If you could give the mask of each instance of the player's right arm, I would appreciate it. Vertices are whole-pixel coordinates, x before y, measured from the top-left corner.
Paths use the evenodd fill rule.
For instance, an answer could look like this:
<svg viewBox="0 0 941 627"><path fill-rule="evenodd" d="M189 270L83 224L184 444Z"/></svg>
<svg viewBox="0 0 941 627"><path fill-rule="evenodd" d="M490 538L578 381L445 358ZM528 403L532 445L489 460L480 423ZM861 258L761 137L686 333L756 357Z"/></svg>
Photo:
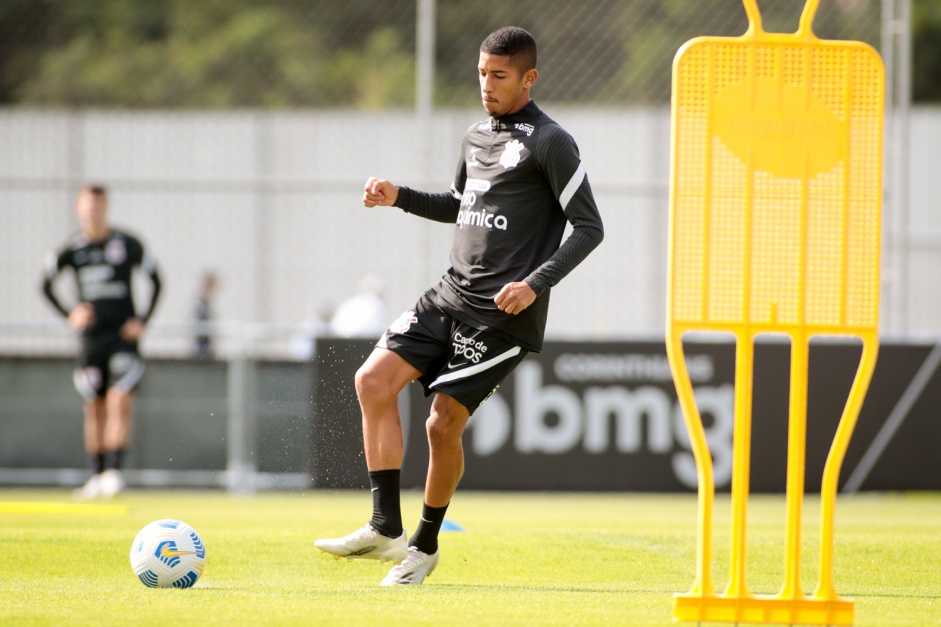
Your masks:
<svg viewBox="0 0 941 627"><path fill-rule="evenodd" d="M80 303L70 310L63 305L54 292L53 285L55 280L69 261L69 257L67 251L59 254L51 253L47 256L42 285L42 292L46 298L61 315L66 318L70 326L78 330L86 330L94 324L95 319L93 306L89 303Z"/></svg>
<svg viewBox="0 0 941 627"><path fill-rule="evenodd" d="M380 206L396 206L408 213L439 222L452 223L456 221L460 206L460 194L453 190L447 193L429 193L411 189L404 186L399 187L386 180L373 177L367 181L363 201L365 206L369 207Z"/></svg>
<svg viewBox="0 0 941 627"><path fill-rule="evenodd" d="M388 180L371 177L366 181L363 202L364 206L368 207L383 206L392 206L397 198L400 189Z"/></svg>
<svg viewBox="0 0 941 627"><path fill-rule="evenodd" d="M53 289L53 283L67 262L67 256L64 252L57 255L54 253L49 253L46 258L42 284L42 292L46 298L63 317L68 318L71 311L60 302Z"/></svg>
<svg viewBox="0 0 941 627"><path fill-rule="evenodd" d="M431 193L414 190L404 186L396 186L387 180L371 177L366 183L363 202L366 207L383 206L396 206L411 214L435 221L447 223L456 222L460 208L466 176L466 164L463 157L464 150L462 145L462 155L458 163L456 174L450 191L445 193Z"/></svg>

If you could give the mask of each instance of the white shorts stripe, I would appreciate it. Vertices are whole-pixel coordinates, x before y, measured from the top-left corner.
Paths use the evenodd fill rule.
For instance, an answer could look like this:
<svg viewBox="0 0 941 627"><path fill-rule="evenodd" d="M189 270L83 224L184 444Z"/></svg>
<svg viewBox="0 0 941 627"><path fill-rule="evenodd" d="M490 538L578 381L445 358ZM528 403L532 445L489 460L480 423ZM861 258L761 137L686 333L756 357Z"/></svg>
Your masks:
<svg viewBox="0 0 941 627"><path fill-rule="evenodd" d="M560 195L559 200L561 206L564 211L565 209L585 178L586 174L583 164L580 162L578 167Z"/></svg>
<svg viewBox="0 0 941 627"><path fill-rule="evenodd" d="M111 387L117 388L120 392L126 393L130 391L138 384L142 377L145 369L143 362L140 358L136 358L132 367L119 379L113 383Z"/></svg>
<svg viewBox="0 0 941 627"><path fill-rule="evenodd" d="M76 390L83 399L87 401L94 401L97 397L97 393L90 383L84 369L76 368L73 373L73 383Z"/></svg>
<svg viewBox="0 0 941 627"><path fill-rule="evenodd" d="M469 367L445 374L439 377L427 387L432 388L442 383L466 378L484 371L498 364L519 354L522 348L514 346L513 348L491 359Z"/></svg>

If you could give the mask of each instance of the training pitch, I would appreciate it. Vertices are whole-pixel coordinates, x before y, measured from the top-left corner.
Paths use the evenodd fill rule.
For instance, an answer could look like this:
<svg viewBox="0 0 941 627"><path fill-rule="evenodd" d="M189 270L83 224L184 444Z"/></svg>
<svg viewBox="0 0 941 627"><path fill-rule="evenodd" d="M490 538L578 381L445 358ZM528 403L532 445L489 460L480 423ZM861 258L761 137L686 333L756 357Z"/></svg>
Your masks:
<svg viewBox="0 0 941 627"><path fill-rule="evenodd" d="M4 625L538 625L672 625L672 594L687 591L693 581L696 535L696 496L613 494L499 493L458 492L446 518L464 529L441 533L441 564L421 588L379 588L378 584L389 567L377 563L337 561L316 551L312 543L316 537L342 535L365 523L372 508L369 493L311 492L234 497L222 492L142 491L77 506L66 491L0 490L0 623ZM941 494L879 494L837 500L835 575L837 591L856 600L856 625L876 627L941 625ZM131 572L128 555L133 537L146 524L162 517L188 521L201 535L207 547L207 567L194 589L146 589ZM784 573L784 496L757 496L750 499L748 539L748 583L753 593L775 594ZM818 500L809 496L805 503L802 571L805 590L811 593L816 582ZM715 580L720 591L727 580L729 499L721 495L716 503ZM421 494L403 494L403 511L407 528L412 529L420 513Z"/></svg>

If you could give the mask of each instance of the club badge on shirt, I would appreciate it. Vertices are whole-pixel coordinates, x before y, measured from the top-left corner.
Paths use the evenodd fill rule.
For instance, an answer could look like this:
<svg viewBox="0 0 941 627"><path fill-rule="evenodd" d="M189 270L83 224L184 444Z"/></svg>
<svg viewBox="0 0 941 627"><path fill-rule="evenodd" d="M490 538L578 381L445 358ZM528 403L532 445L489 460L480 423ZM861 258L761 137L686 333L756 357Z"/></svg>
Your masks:
<svg viewBox="0 0 941 627"><path fill-rule="evenodd" d="M105 258L109 264L116 266L121 264L127 259L127 251L124 241L120 239L112 239L106 243L104 251Z"/></svg>
<svg viewBox="0 0 941 627"><path fill-rule="evenodd" d="M501 156L500 163L506 170L517 166L521 159L521 152L525 146L518 140L514 139L506 143L503 154Z"/></svg>

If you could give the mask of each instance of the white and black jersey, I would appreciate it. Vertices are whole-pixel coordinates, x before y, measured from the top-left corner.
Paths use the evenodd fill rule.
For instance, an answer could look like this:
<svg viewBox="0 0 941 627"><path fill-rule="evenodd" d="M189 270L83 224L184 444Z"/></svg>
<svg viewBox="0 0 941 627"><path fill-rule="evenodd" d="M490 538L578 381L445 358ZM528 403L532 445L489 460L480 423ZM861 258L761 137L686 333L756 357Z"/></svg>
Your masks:
<svg viewBox="0 0 941 627"><path fill-rule="evenodd" d="M103 241L91 242L81 235L74 236L60 251L48 254L43 282L43 292L55 308L65 316L69 316L69 309L60 302L52 288L54 280L67 267L74 271L77 283L79 302L89 302L94 308L95 324L83 334L89 336L114 333L130 318L137 317L146 322L155 308L161 287L160 278L154 261L137 238L125 232L112 229ZM141 315L135 309L132 286L133 268L141 266L154 284L149 305Z"/></svg>
<svg viewBox="0 0 941 627"><path fill-rule="evenodd" d="M433 301L458 319L474 327L489 329L528 350L541 351L546 324L550 290L595 248L603 238L602 222L574 139L531 101L519 112L473 125L464 134L462 153L450 193L433 194L401 187L395 204L407 212L437 221L456 223L450 269L429 293ZM526 281L537 294L536 302L515 316L499 311L493 299L507 282ZM570 236L561 243L567 221L574 227Z"/></svg>

